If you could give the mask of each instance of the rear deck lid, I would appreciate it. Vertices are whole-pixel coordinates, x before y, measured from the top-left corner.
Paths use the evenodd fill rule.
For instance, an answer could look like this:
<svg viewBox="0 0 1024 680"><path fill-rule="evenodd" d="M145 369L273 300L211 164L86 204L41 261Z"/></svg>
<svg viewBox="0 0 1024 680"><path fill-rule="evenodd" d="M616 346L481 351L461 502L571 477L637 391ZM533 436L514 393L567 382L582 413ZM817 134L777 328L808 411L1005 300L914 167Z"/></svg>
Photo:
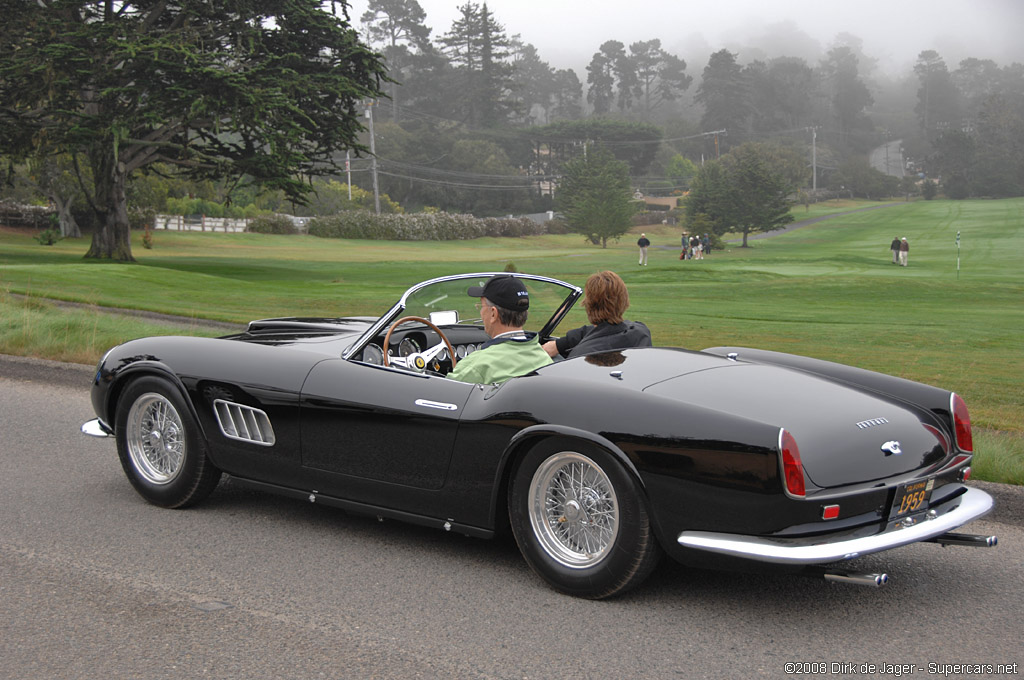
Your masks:
<svg viewBox="0 0 1024 680"><path fill-rule="evenodd" d="M669 379L646 388L646 392L741 416L789 430L799 447L806 475L817 486L827 488L882 479L919 470L940 462L948 453L940 438L925 427L918 415L907 406L821 378L780 367L740 363L734 363Z"/></svg>

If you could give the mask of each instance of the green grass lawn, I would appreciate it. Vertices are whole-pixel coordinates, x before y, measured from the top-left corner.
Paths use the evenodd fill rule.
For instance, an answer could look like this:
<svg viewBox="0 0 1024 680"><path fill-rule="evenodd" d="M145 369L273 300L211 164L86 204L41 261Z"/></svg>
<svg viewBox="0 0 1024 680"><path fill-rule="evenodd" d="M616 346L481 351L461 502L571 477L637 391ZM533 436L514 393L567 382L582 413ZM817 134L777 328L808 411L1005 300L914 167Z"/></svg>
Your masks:
<svg viewBox="0 0 1024 680"><path fill-rule="evenodd" d="M304 236L155 232L153 250L143 250L140 233L133 244L137 265L84 262L88 240L65 240L52 247L39 246L27 232L0 231L0 353L31 355L93 363L109 345L133 337L171 331L139 320L114 320L97 312L51 309L41 300L56 299L242 323L254 318L287 315L377 315L414 282L455 272L501 270L510 262L520 271L548 275L581 285L593 270L614 269L628 282L632 304L628 317L648 322L657 344L699 348L724 344L761 347L833 360L945 387L964 395L976 427L1024 460L1024 270L1019 261L1024 249L1024 199L992 201L920 201L836 217L741 247L732 244L701 262L678 260L679 228L660 225L642 228L653 242L648 267L637 267L635 233L604 249L587 244L577 235L447 242L385 242L325 240ZM797 220L869 205L863 202L832 202L792 211ZM889 242L906 235L911 247L907 269L890 264ZM956 232L961 232L961 271L957 274ZM31 295L29 304L8 294Z"/></svg>

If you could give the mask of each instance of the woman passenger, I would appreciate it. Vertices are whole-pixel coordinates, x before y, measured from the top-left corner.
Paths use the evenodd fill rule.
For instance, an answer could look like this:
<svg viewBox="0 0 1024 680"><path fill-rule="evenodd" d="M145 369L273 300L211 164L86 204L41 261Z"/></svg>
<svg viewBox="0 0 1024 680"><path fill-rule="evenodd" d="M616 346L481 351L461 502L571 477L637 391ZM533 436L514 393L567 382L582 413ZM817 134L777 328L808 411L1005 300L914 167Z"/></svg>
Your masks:
<svg viewBox="0 0 1024 680"><path fill-rule="evenodd" d="M650 331L643 323L626 320L623 316L629 305L629 297L624 281L613 271L602 271L591 275L585 283L583 304L590 324L570 331L562 337L548 341L543 347L552 358L559 356L566 358L599 352L635 347L651 347L652 343Z"/></svg>

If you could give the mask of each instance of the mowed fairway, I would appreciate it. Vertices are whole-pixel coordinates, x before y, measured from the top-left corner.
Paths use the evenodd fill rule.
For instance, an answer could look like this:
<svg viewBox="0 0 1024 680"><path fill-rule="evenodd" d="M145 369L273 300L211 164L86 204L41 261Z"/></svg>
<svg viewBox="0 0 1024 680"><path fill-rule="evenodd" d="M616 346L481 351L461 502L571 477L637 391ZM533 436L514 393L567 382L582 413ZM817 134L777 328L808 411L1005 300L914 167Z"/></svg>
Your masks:
<svg viewBox="0 0 1024 680"><path fill-rule="evenodd" d="M544 274L582 285L587 274L613 268L628 282L632 305L628 316L650 325L656 343L697 349L715 345L754 346L837 361L922 381L961 392L970 407L975 427L1006 433L1018 443L1024 428L1024 198L1000 201L917 201L853 214L845 214L799 229L751 242L751 249L731 244L703 261L678 260L679 230L674 227L645 227L653 243L648 267L638 267L634 244L640 229L604 250L571 235L455 242L371 242L306 237L155 232L155 249L143 250L140 237L132 244L138 265L83 262L88 240L66 241L45 249L24 233L0 232L0 291L241 323L273 315L378 315L415 281L462 271L502 270L510 263L520 271ZM48 354L34 349L22 326L46 326L31 315L49 313L3 294L4 330L0 331L0 352L13 354ZM103 332L106 317L96 312L78 312L104 318L77 320L73 327L91 329L94 343L103 343L154 332L135 321L112 337ZM906 235L912 249L907 269L890 264L889 241ZM85 362L97 361L105 346L53 357ZM956 234L961 233L961 271L957 278ZM844 206L816 206L821 213ZM801 206L793 212L798 220L806 216ZM82 334L65 324L65 335ZM569 321L582 321L582 311Z"/></svg>

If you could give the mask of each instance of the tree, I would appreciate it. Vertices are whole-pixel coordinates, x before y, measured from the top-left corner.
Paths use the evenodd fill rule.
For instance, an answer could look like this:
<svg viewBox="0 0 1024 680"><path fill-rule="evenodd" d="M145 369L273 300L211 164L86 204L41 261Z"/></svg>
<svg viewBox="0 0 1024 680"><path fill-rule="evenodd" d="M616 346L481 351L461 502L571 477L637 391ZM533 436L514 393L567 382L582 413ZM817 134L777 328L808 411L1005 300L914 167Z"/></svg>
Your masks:
<svg viewBox="0 0 1024 680"><path fill-rule="evenodd" d="M938 131L958 125L960 116L960 97L944 61L935 50L924 50L918 56L918 60L913 69L919 80L918 102L915 108L922 130L929 135L934 135Z"/></svg>
<svg viewBox="0 0 1024 680"><path fill-rule="evenodd" d="M735 196L731 216L733 228L743 233L742 247L746 247L749 233L771 231L782 227L791 222L790 203L787 197L795 188L787 182L783 175L773 170L770 160L770 153L762 144L746 143L730 151L723 159L731 189Z"/></svg>
<svg viewBox="0 0 1024 680"><path fill-rule="evenodd" d="M72 210L76 201L80 199L82 194L82 179L80 174L77 178L70 158L66 155L37 157L30 160L28 166L28 178L35 186L56 208L58 221L61 235L66 238L80 238L82 234Z"/></svg>
<svg viewBox="0 0 1024 680"><path fill-rule="evenodd" d="M859 128L871 126L863 111L873 103L873 99L867 87L859 76L857 56L850 47L843 46L831 49L821 64L820 70L824 88L828 101L830 116L839 131L840 138L845 140L850 133Z"/></svg>
<svg viewBox="0 0 1024 680"><path fill-rule="evenodd" d="M655 40L637 42L630 45L630 62L635 70L636 96L641 105L644 120L649 120L654 109L666 102L675 101L689 86L693 78L685 73L686 65L685 61L662 50L660 40Z"/></svg>
<svg viewBox="0 0 1024 680"><path fill-rule="evenodd" d="M282 3L242 0L227 4L185 0L171 4L162 0L38 0L5 4L5 27L0 43L0 139L15 140L14 153L67 154L91 168L92 180L87 196L99 224L86 257L132 261L126 200L127 181L136 171L158 162L179 166L192 177L247 181L283 191L299 202L310 187L301 177L329 172L338 149L365 150L358 144L360 100L379 96L385 72L379 56L363 45L345 19L325 10L319 0L291 0Z"/></svg>
<svg viewBox="0 0 1024 680"><path fill-rule="evenodd" d="M428 42L431 29L424 25L426 14L416 0L370 0L367 11L361 17L371 43L383 45L383 51L392 79L389 88L393 120L399 120L399 110L400 84L396 78L404 78L405 72L413 61L412 54L421 51Z"/></svg>
<svg viewBox="0 0 1024 680"><path fill-rule="evenodd" d="M593 243L606 248L609 239L616 239L628 231L635 208L631 195L628 164L616 159L610 151L599 146L588 145L586 154L567 163L555 197L556 206L563 213L568 224L575 231L584 235Z"/></svg>
<svg viewBox="0 0 1024 680"><path fill-rule="evenodd" d="M813 71L802 59L791 57L780 57L763 64L755 62L747 66L744 70L750 80L753 114L753 130L769 132L793 129L809 123L814 84Z"/></svg>
<svg viewBox="0 0 1024 680"><path fill-rule="evenodd" d="M851 196L860 196L870 200L895 195L900 189L899 178L886 174L872 167L866 157L850 157L840 164L839 169L830 177L830 187L834 189L842 188L849 192Z"/></svg>
<svg viewBox="0 0 1024 680"><path fill-rule="evenodd" d="M463 114L463 120L475 127L493 127L507 122L516 109L515 103L511 97L513 67L509 62L511 42L504 32L504 27L497 22L485 3L481 5L468 2L459 8L461 16L453 22L450 30L440 40L452 64L456 69L460 84L456 97Z"/></svg>
<svg viewBox="0 0 1024 680"><path fill-rule="evenodd" d="M729 231L740 231L743 235L742 247L748 247L748 234L778 229L791 222L790 203L787 198L793 189L784 176L771 168L771 152L760 143L744 143L723 156L720 162L705 163L694 179L687 202L687 224L692 229L697 220L710 225L717 236Z"/></svg>
<svg viewBox="0 0 1024 680"><path fill-rule="evenodd" d="M749 83L741 68L736 61L736 55L723 49L712 54L703 72L703 80L697 90L696 101L704 106L704 113L701 119L702 128L706 131L720 129L731 130L738 133L746 131L747 122L751 114Z"/></svg>
<svg viewBox="0 0 1024 680"><path fill-rule="evenodd" d="M563 69L555 72L553 78L553 97L554 101L550 113L550 117L555 120L579 120L582 116L582 84L574 71L570 69Z"/></svg>
<svg viewBox="0 0 1024 680"><path fill-rule="evenodd" d="M710 232L720 236L729 231L732 223L733 199L737 198L732 195L725 167L720 160L711 160L702 165L692 180L685 205L685 222L689 233Z"/></svg>
<svg viewBox="0 0 1024 680"><path fill-rule="evenodd" d="M518 108L527 123L533 122L535 109L539 109L542 124L546 124L555 98L555 70L540 58L535 46L513 39L514 50L512 83L515 97L518 101Z"/></svg>
<svg viewBox="0 0 1024 680"><path fill-rule="evenodd" d="M620 59L625 57L624 46L620 41L606 41L593 56L591 62L586 68L588 72L587 83L588 83L587 100L593 107L594 114L600 115L609 113L615 99L614 94L616 60Z"/></svg>
<svg viewBox="0 0 1024 680"><path fill-rule="evenodd" d="M695 163L680 154L674 154L665 169L665 176L670 179L677 189L682 189L687 187L690 183L692 179L698 172L698 168Z"/></svg>
<svg viewBox="0 0 1024 680"><path fill-rule="evenodd" d="M662 131L653 125L600 118L591 118L586 120L572 121L562 121L546 126L534 128L530 131L537 145L546 144L550 153L544 154L538 149L534 163L546 174L557 174L562 163L581 154L587 143L595 142L604 148L613 149L615 157L629 164L630 171L634 176L643 175L654 159L662 138Z"/></svg>

